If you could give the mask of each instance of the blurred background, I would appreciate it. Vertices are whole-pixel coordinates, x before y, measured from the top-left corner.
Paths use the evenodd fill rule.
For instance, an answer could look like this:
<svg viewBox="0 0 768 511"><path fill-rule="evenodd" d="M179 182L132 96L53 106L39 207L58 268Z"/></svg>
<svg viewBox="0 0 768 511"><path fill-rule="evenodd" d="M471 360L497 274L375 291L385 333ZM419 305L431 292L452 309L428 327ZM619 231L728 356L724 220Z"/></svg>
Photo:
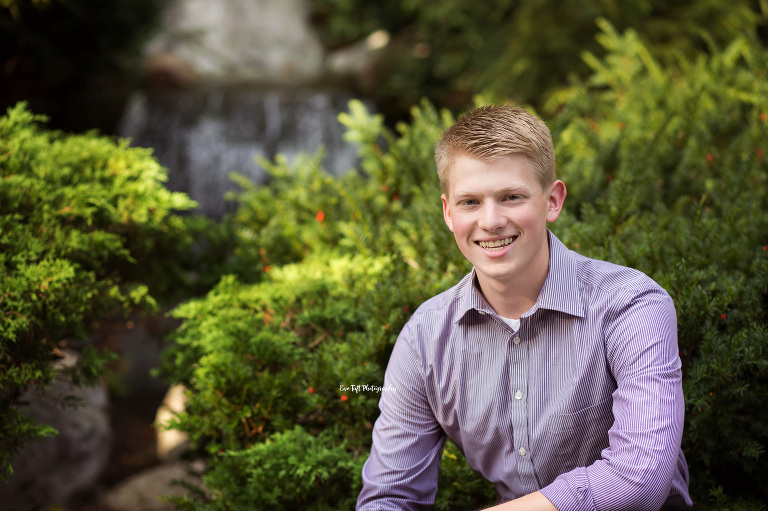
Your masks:
<svg viewBox="0 0 768 511"><path fill-rule="evenodd" d="M365 236L342 224L335 232L295 231L286 223L272 228L268 218L301 210L306 225L331 229L329 212L349 198L311 170L263 192L248 187L271 184L299 168L322 169L338 180L351 173L370 176L382 197L364 201L363 209L385 197L389 204L419 203L419 196L374 163L385 155L398 154L399 169L409 160L429 167L430 140L446 120L481 102L512 102L526 106L552 123L555 134L568 142L567 116L590 110L584 90L611 91L616 83L596 77L604 66L632 73L637 62L622 54L614 34L628 34L643 47L638 58L650 68L690 69L705 59L726 53L735 40L745 40L763 60L768 39L768 3L764 0L490 0L393 0L385 3L360 0L0 0L0 108L3 113L23 100L30 112L46 116L45 129L128 140L131 147L147 148L168 174L162 185L197 202L178 207L194 243L146 253L148 258L173 257L180 275L162 269L148 284L158 303L153 313L126 308L128 316L104 312L84 329L91 345L115 352L104 387L81 396L94 420L62 419L60 444L24 452L9 483L1 486L11 509L89 511L174 509L171 504L157 504L155 496L182 490L169 484L189 471L168 463L170 451L185 443L186 436L161 448L156 421L159 408L183 409L187 393L172 383L190 383L192 377L178 368L159 372L172 333L198 316L187 311L168 316L181 302L206 295L224 274L235 274L246 284L268 280L270 269L309 257L317 238L331 248ZM738 505L724 498L723 486L709 476L698 496L745 509L759 509L764 490ZM451 259L440 269L431 268L433 291L462 271L461 262ZM297 421L316 436L327 427L322 413L306 411L303 403ZM195 449L212 454L231 446L211 432L201 433ZM377 358L384 367L392 341L389 323L382 320ZM362 440L346 451L355 462L327 461L333 466L358 474ZM574 201L590 202L598 193L584 173L584 184L574 185ZM766 466L760 442L754 451L733 455L759 460L744 470L752 474ZM376 412L373 400L349 421L368 427ZM762 148L744 145L744 154L759 155L756 188L764 185ZM288 421L251 435L250 418L244 422L248 438L291 430ZM336 197L334 204L317 203L295 191L305 185L316 194ZM423 146L416 156L397 146L411 137ZM289 373L314 393L313 373ZM313 490L300 490L296 508L307 508ZM767 436L764 418L752 420L758 440ZM766 80L765 69L756 64L757 71L744 82ZM251 509L289 509L278 500ZM764 308L765 290L756 282L755 300ZM421 116L430 117L428 134L418 134ZM400 214L371 205L375 217ZM37 420L48 421L51 407L43 404ZM604 187L614 178L608 170L596 180ZM608 168L622 158L616 151L606 156ZM695 361L703 353L691 347L686 356ZM719 153L702 147L710 164ZM489 490L478 484L467 491L476 495ZM410 267L418 266L418 255L407 253ZM765 332L761 330L755 345L765 346ZM259 210L259 203L277 204L273 210ZM745 101L759 110L763 98ZM408 235L393 235L393 247ZM764 366L755 378L765 384ZM352 208L351 219L367 216ZM731 495L744 490L733 481ZM419 304L416 295L400 299ZM422 186L415 170L412 185ZM288 398L280 390L266 394ZM587 234L579 241L588 250ZM290 442L310 441L299 435ZM240 437L244 450L252 444Z"/></svg>
<svg viewBox="0 0 768 511"><path fill-rule="evenodd" d="M220 217L227 209L220 199L230 186L228 173L235 170L257 179L265 177L252 155L273 158L278 152L290 156L325 146L325 167L338 175L355 165L355 151L342 141L342 127L335 119L351 97L363 99L392 126L408 117L410 108L423 98L457 113L471 106L473 96L482 93L487 100L511 100L550 115L563 106L563 94L592 72L581 55L605 53L597 39L599 17L608 21L616 30L635 29L662 62L690 58L728 44L736 34L751 34L765 41L767 30L761 0L707 0L670 2L647 0L534 1L496 0L492 2L405 0L383 4L349 0L222 1L126 0L3 0L2 23L0 106L4 110L24 99L33 112L49 116L49 127L77 133L95 129L104 134L131 138L136 146L152 147L161 163L171 169L169 188L190 193L205 213Z"/></svg>

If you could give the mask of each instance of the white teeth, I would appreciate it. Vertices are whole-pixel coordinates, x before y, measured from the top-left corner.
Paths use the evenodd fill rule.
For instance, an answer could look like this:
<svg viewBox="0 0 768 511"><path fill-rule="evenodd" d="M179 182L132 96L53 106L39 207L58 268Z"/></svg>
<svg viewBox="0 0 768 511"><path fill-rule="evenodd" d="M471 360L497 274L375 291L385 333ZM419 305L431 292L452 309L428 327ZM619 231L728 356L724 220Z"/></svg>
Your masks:
<svg viewBox="0 0 768 511"><path fill-rule="evenodd" d="M480 241L478 242L481 247L488 249L498 249L508 245L513 242L516 237L510 237L505 239L500 240L488 241Z"/></svg>

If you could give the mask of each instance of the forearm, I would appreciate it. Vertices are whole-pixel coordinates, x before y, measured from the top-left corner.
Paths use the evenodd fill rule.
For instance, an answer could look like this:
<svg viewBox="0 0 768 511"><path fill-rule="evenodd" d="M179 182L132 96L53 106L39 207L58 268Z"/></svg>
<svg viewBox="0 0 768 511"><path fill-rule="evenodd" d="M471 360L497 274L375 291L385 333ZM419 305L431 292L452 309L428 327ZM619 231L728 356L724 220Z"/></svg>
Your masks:
<svg viewBox="0 0 768 511"><path fill-rule="evenodd" d="M525 496L487 509L486 511L558 511L556 507L540 492L535 492Z"/></svg>
<svg viewBox="0 0 768 511"><path fill-rule="evenodd" d="M392 387L395 391L382 393L379 405L381 413L373 428L371 453L362 470L362 487L357 503L357 510L393 510L412 511L429 508L433 504L436 492L440 461L445 439L445 434L435 418L424 391L424 383L417 362L421 357L414 351L408 340L408 325L406 325L394 347L385 376L384 387Z"/></svg>

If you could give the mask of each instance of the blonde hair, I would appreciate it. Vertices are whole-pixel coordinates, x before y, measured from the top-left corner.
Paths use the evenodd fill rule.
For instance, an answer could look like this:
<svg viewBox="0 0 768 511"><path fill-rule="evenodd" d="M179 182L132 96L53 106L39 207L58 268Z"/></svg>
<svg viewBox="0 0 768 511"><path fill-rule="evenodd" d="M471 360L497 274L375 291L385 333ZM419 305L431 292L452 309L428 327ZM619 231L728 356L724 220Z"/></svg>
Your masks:
<svg viewBox="0 0 768 511"><path fill-rule="evenodd" d="M435 159L441 186L444 193L448 194L450 170L457 156L464 155L487 161L504 158L513 154L521 154L526 155L543 191L556 180L555 157L551 134L544 122L519 107L503 105L501 106L484 106L471 111L460 118L443 133L435 148Z"/></svg>

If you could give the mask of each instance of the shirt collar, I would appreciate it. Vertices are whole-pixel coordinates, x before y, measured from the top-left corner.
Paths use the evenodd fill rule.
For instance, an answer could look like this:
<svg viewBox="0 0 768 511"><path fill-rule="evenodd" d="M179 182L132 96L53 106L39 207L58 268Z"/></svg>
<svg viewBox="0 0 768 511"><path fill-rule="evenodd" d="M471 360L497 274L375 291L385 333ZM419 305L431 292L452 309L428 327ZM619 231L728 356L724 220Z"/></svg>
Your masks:
<svg viewBox="0 0 768 511"><path fill-rule="evenodd" d="M535 307L550 309L581 317L585 316L584 307L579 284L578 266L576 256L549 230L550 262L549 272L538 298Z"/></svg>
<svg viewBox="0 0 768 511"><path fill-rule="evenodd" d="M548 230L550 259L548 274L537 300L533 307L521 317L528 317L540 308L554 310L581 317L585 316L578 283L578 265L573 254L552 232ZM476 281L476 269L474 268L464 280L465 289L462 309L457 317L457 321L462 318L471 310L476 310L483 314L496 314L477 288Z"/></svg>

